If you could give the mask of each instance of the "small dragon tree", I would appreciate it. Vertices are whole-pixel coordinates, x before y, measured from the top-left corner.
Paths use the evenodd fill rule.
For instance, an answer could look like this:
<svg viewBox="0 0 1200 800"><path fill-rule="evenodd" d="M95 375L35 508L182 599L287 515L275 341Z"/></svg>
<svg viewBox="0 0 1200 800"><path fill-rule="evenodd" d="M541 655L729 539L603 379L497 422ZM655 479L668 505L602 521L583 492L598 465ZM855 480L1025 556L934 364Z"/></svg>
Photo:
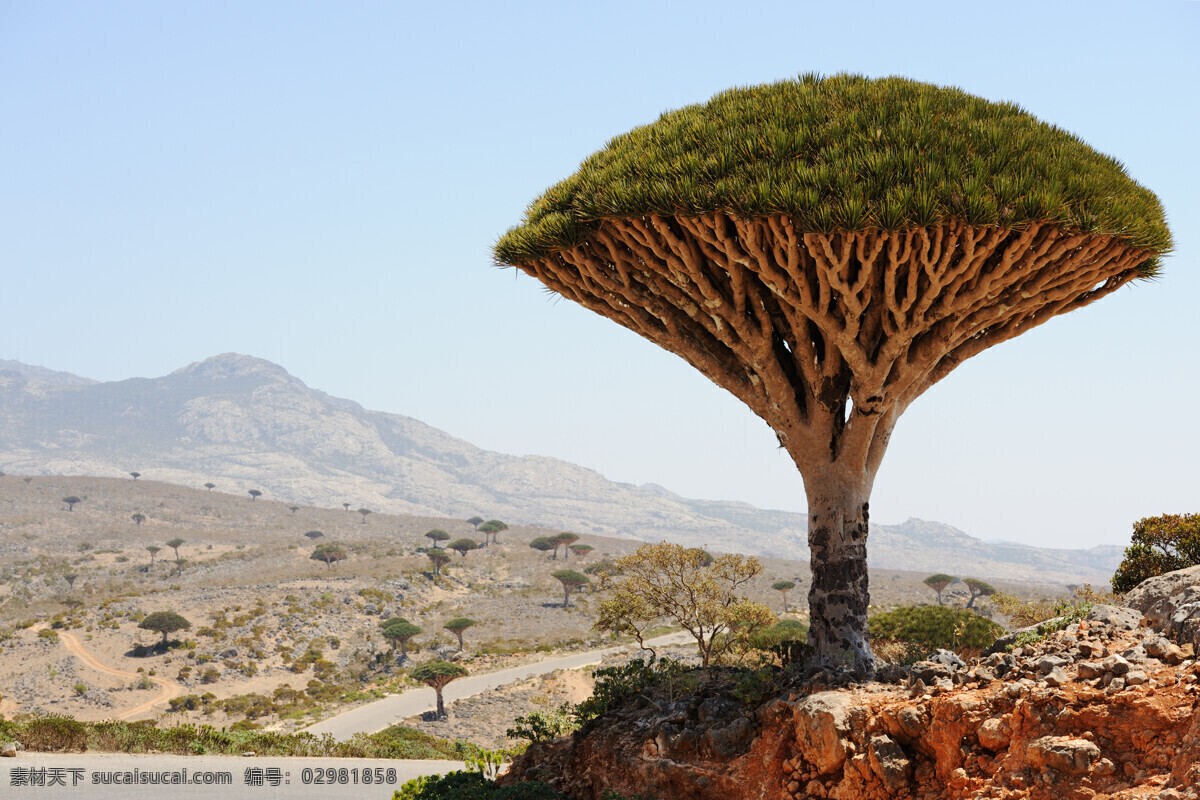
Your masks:
<svg viewBox="0 0 1200 800"><path fill-rule="evenodd" d="M67 503L69 511L73 511L74 505L82 502L82 499L77 496L72 495L62 498L62 502Z"/></svg>
<svg viewBox="0 0 1200 800"><path fill-rule="evenodd" d="M155 558L158 552L160 552L162 548L158 546L154 545L150 545L145 548L148 552L150 556L150 565L153 566Z"/></svg>
<svg viewBox="0 0 1200 800"><path fill-rule="evenodd" d="M493 543L498 543L498 534L504 530L508 530L508 526L501 521L493 519L485 522L476 529L485 533L485 540L489 534Z"/></svg>
<svg viewBox="0 0 1200 800"><path fill-rule="evenodd" d="M167 540L166 545L172 548L175 554L175 559L177 562L180 558L179 551L180 546L185 543L184 539L177 537Z"/></svg>
<svg viewBox="0 0 1200 800"><path fill-rule="evenodd" d="M469 674L467 668L441 660L435 660L418 666L410 672L410 677L433 688L436 694L436 712L438 719L446 719L442 690L452 681Z"/></svg>
<svg viewBox="0 0 1200 800"><path fill-rule="evenodd" d="M555 557L556 559L557 548L553 543L551 539L547 537L537 537L530 541L529 546L534 549L540 552L547 552L554 551Z"/></svg>
<svg viewBox="0 0 1200 800"><path fill-rule="evenodd" d="M366 525L367 516L373 513L372 510L364 507L365 508L359 508L358 511L362 517L362 524Z"/></svg>
<svg viewBox="0 0 1200 800"><path fill-rule="evenodd" d="M479 516L475 516L466 520L466 522L473 525L475 531L478 532L479 526L485 522L483 518Z"/></svg>
<svg viewBox="0 0 1200 800"><path fill-rule="evenodd" d="M476 625L477 621L464 617L459 617L450 620L443 625L443 628L450 631L455 634L458 640L458 650L462 652L463 646L463 634L465 630Z"/></svg>
<svg viewBox="0 0 1200 800"><path fill-rule="evenodd" d="M425 535L425 537L430 539L434 548L441 547L441 542L448 541L452 538L450 534L443 530L439 529L435 529L428 531Z"/></svg>
<svg viewBox="0 0 1200 800"><path fill-rule="evenodd" d="M568 549L578 557L583 558L585 557L595 549L593 546L586 544L571 544Z"/></svg>
<svg viewBox="0 0 1200 800"><path fill-rule="evenodd" d="M343 547L333 542L328 542L317 545L309 559L320 561L327 564L327 569L331 569L334 564L347 558L347 554Z"/></svg>
<svg viewBox="0 0 1200 800"><path fill-rule="evenodd" d="M139 512L135 512L130 518L135 522L135 525L139 526L145 521L146 517L143 513Z"/></svg>
<svg viewBox="0 0 1200 800"><path fill-rule="evenodd" d="M939 606L943 605L942 594L945 589L958 579L953 576L939 573L939 574L932 575L923 580L924 584L936 592Z"/></svg>
<svg viewBox="0 0 1200 800"><path fill-rule="evenodd" d="M664 113L657 121L617 137L529 206L523 222L503 235L493 250L498 264L516 267L566 297L675 353L741 400L771 427L805 479L811 569L809 641L819 662L873 662L867 631L868 586L866 548L870 491L897 420L917 398L971 356L1112 293L1132 281L1155 277L1172 242L1159 201L1115 161L1009 103L994 103L951 89L898 78L805 75L794 81L725 91L706 103Z"/></svg>
<svg viewBox="0 0 1200 800"><path fill-rule="evenodd" d="M569 549L570 545L578 541L580 537L576 534L571 532L562 532L550 538L550 542L555 545L555 558L557 554L558 548L562 548L564 552L564 559L569 559Z"/></svg>
<svg viewBox="0 0 1200 800"><path fill-rule="evenodd" d="M258 500L256 499L263 494L261 490L253 489L247 491L250 496L252 501Z"/></svg>
<svg viewBox="0 0 1200 800"><path fill-rule="evenodd" d="M970 597L965 608L974 608L975 600L981 597L988 597L997 593L997 590L989 584L977 578L965 578L962 582L967 586L970 592Z"/></svg>
<svg viewBox="0 0 1200 800"><path fill-rule="evenodd" d="M781 593L783 600L783 613L788 613L787 593L797 585L792 581L786 580L774 582L771 588Z"/></svg>
<svg viewBox="0 0 1200 800"><path fill-rule="evenodd" d="M382 635L389 643L394 655L397 645L401 648L400 660L407 659L407 643L413 638L422 633L422 629L401 618L393 618L386 621L382 626Z"/></svg>
<svg viewBox="0 0 1200 800"><path fill-rule="evenodd" d="M581 587L590 583L590 579L586 576L573 570L557 570L552 573L552 577L556 579L562 584L564 591L564 608L570 607L570 596L573 591L577 591Z"/></svg>
<svg viewBox="0 0 1200 800"><path fill-rule="evenodd" d="M450 562L451 558L445 550L440 548L431 548L425 552L434 567L434 572L435 576L440 575L441 568Z"/></svg>
<svg viewBox="0 0 1200 800"><path fill-rule="evenodd" d="M165 651L168 646L168 634L176 631L190 629L191 624L187 619L172 611L158 611L150 614L143 618L137 627L162 634L161 648Z"/></svg>
<svg viewBox="0 0 1200 800"><path fill-rule="evenodd" d="M456 540L447 545L448 549L453 550L459 553L461 557L465 557L468 551L479 549L479 545L475 540L465 537Z"/></svg>

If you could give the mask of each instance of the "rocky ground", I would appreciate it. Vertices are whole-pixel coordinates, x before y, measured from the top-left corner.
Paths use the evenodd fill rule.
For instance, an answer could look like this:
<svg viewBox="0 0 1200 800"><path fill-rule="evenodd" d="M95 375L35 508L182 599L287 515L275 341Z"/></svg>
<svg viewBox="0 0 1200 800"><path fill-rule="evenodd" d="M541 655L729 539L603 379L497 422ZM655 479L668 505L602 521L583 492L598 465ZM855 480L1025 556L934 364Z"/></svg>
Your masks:
<svg viewBox="0 0 1200 800"><path fill-rule="evenodd" d="M629 795L644 792L661 800L835 798L843 800L998 798L1195 800L1200 794L1200 664L1195 657L1200 628L1200 567L1149 581L1125 599L1130 608L1098 606L1085 619L1038 642L964 663L952 654L880 675L890 682L862 680L846 673L811 672L763 702L747 704L735 698L735 683L715 673L697 694L667 703L660 697L627 705L595 721L574 737L534 746L512 766L509 779L540 776L578 800L599 798L609 787Z"/></svg>

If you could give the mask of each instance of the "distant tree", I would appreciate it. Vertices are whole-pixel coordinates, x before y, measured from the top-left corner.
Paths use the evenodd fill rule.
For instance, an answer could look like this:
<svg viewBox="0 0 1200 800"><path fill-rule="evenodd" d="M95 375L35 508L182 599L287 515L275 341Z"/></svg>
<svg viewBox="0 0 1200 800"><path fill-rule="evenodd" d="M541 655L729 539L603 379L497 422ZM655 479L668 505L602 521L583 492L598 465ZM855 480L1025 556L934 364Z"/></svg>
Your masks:
<svg viewBox="0 0 1200 800"><path fill-rule="evenodd" d="M343 505L346 512L349 513L351 504L348 502L344 502Z"/></svg>
<svg viewBox="0 0 1200 800"><path fill-rule="evenodd" d="M143 513L137 512L132 515L131 519L139 526L145 521L146 517Z"/></svg>
<svg viewBox="0 0 1200 800"><path fill-rule="evenodd" d="M155 545L150 545L145 548L148 552L150 556L150 565L153 566L156 554L163 549Z"/></svg>
<svg viewBox="0 0 1200 800"><path fill-rule="evenodd" d="M69 587L73 588L74 584L78 577L78 573L68 572L63 575L64 580L68 583Z"/></svg>
<svg viewBox="0 0 1200 800"><path fill-rule="evenodd" d="M327 569L331 569L335 563L348 558L345 551L340 545L330 542L317 545L310 557L311 560L321 561L327 564Z"/></svg>
<svg viewBox="0 0 1200 800"><path fill-rule="evenodd" d="M953 576L939 573L924 579L923 583L936 592L939 606L943 605L942 592L951 584L958 580Z"/></svg>
<svg viewBox="0 0 1200 800"><path fill-rule="evenodd" d="M176 576L180 575L184 566L188 563L188 560L183 558L178 558L173 561L176 567Z"/></svg>
<svg viewBox="0 0 1200 800"><path fill-rule="evenodd" d="M586 544L573 544L568 547L570 551L576 554L576 556L582 558L588 556L586 555L594 550L593 546Z"/></svg>
<svg viewBox="0 0 1200 800"><path fill-rule="evenodd" d="M358 511L362 516L362 524L366 525L366 517L372 513L371 509L363 508L359 508Z"/></svg>
<svg viewBox="0 0 1200 800"><path fill-rule="evenodd" d="M463 537L452 542L446 547L459 553L461 557L465 557L468 551L479 549L479 545L475 540Z"/></svg>
<svg viewBox="0 0 1200 800"><path fill-rule="evenodd" d="M570 607L570 598L571 592L576 591L583 586L590 583L590 579L584 575L573 570L558 570L552 573L552 577L556 578L562 584L564 591L564 608Z"/></svg>
<svg viewBox="0 0 1200 800"><path fill-rule="evenodd" d="M141 476L141 473L137 472L130 472L129 474L132 478L135 482L137 478Z"/></svg>
<svg viewBox="0 0 1200 800"><path fill-rule="evenodd" d="M968 608L974 608L975 600L981 597L988 597L996 594L997 590L989 584L979 579L973 578L967 578L962 581L970 589L970 597L966 606Z"/></svg>
<svg viewBox="0 0 1200 800"><path fill-rule="evenodd" d="M563 548L565 559L569 559L569 546L578 541L579 537L577 534L569 532L562 532L550 538L551 543L555 545L555 558L559 547Z"/></svg>
<svg viewBox="0 0 1200 800"><path fill-rule="evenodd" d="M261 490L253 489L248 491L248 493L251 497L252 501L258 499L256 498L262 495Z"/></svg>
<svg viewBox="0 0 1200 800"><path fill-rule="evenodd" d="M401 660L407 659L407 643L413 638L422 633L422 629L400 618L389 621L382 629L382 636L391 645L393 655L398 645L401 649Z"/></svg>
<svg viewBox="0 0 1200 800"><path fill-rule="evenodd" d="M479 527L484 521L483 517L475 516L465 521L474 526L475 531L478 532Z"/></svg>
<svg viewBox="0 0 1200 800"><path fill-rule="evenodd" d="M436 660L420 665L410 672L410 677L435 689L436 697L436 712L439 719L447 718L444 705L442 691L444 687L454 680L469 674L467 668L441 660Z"/></svg>
<svg viewBox="0 0 1200 800"><path fill-rule="evenodd" d="M601 604L595 629L631 634L643 645L649 629L673 619L696 640L703 666L707 667L763 627L768 627L776 621L775 615L764 605L751 601L736 592L763 571L757 558L732 555L713 557L702 549L663 542L640 546L636 552L622 557L616 563L622 579L613 584L612 595Z"/></svg>
<svg viewBox="0 0 1200 800"><path fill-rule="evenodd" d="M584 568L584 573L588 575L593 575L599 578L602 586L606 584L607 580L613 576L619 574L619 569L616 563L610 559L605 559L593 563Z"/></svg>
<svg viewBox="0 0 1200 800"><path fill-rule="evenodd" d="M72 496L63 497L62 501L68 505L68 510L73 512L73 506L78 503L82 502L81 498L72 495Z"/></svg>
<svg viewBox="0 0 1200 800"><path fill-rule="evenodd" d="M296 505L292 505L288 507L290 512L294 515L299 509L300 507Z"/></svg>
<svg viewBox="0 0 1200 800"><path fill-rule="evenodd" d="M432 548L426 551L427 556L433 564L435 575L440 575L440 569L450 562L451 558L445 550L440 548Z"/></svg>
<svg viewBox="0 0 1200 800"><path fill-rule="evenodd" d="M167 540L166 545L174 550L176 560L180 560L179 549L180 546L185 543L184 539L177 537Z"/></svg>
<svg viewBox="0 0 1200 800"><path fill-rule="evenodd" d="M430 539L435 547L441 547L440 543L451 539L450 534L443 530L439 529L434 529L429 531L425 535L425 537Z"/></svg>
<svg viewBox="0 0 1200 800"><path fill-rule="evenodd" d="M1148 578L1200 564L1200 514L1185 513L1143 518L1134 523L1130 546L1125 549L1124 556L1111 581L1114 592L1121 593L1128 592Z"/></svg>
<svg viewBox="0 0 1200 800"><path fill-rule="evenodd" d="M310 530L303 535L306 537L315 540L323 537L323 533L318 530Z"/></svg>
<svg viewBox="0 0 1200 800"><path fill-rule="evenodd" d="M143 618L137 627L162 634L161 649L166 650L168 645L167 635L176 631L190 629L191 624L187 619L172 611L158 611L150 614Z"/></svg>
<svg viewBox="0 0 1200 800"><path fill-rule="evenodd" d="M211 482L207 482L203 485L210 493L213 488L217 485Z"/></svg>
<svg viewBox="0 0 1200 800"><path fill-rule="evenodd" d="M529 542L529 546L533 549L542 552L556 551L557 549L548 537L538 537Z"/></svg>
<svg viewBox="0 0 1200 800"><path fill-rule="evenodd" d="M458 651L463 651L463 634L465 630L476 625L477 621L463 617L459 617L450 620L443 625L443 628L450 631L455 634L458 640Z"/></svg>
<svg viewBox="0 0 1200 800"><path fill-rule="evenodd" d="M500 520L493 519L486 522L479 526L478 530L491 535L493 543L498 542L498 534L503 531L508 530L508 526Z"/></svg>
<svg viewBox="0 0 1200 800"><path fill-rule="evenodd" d="M783 613L788 613L787 596L788 591L795 588L795 583L791 581L785 580L773 583L771 588L780 592L783 598Z"/></svg>

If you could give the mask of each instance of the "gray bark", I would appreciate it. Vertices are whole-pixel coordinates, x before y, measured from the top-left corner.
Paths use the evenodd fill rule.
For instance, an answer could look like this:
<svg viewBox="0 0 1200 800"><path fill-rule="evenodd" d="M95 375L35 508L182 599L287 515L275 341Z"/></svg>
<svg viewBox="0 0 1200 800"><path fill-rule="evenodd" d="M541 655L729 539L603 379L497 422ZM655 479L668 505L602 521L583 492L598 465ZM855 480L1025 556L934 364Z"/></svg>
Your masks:
<svg viewBox="0 0 1200 800"><path fill-rule="evenodd" d="M858 480L839 480L826 473L805 478L808 507L808 533L812 578L809 594L810 622L808 642L814 649L817 662L832 665L871 665L875 660L868 641L867 612L869 601L866 544L868 535L870 478L864 475Z"/></svg>

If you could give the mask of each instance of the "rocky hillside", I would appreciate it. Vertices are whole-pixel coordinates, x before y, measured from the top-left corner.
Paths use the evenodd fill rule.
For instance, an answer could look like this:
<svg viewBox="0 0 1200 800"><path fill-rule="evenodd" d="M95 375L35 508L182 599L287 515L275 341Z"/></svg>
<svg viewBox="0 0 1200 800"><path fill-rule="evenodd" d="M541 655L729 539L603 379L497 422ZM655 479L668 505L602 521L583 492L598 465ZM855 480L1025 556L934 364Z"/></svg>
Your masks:
<svg viewBox="0 0 1200 800"><path fill-rule="evenodd" d="M1002 798L1049 800L1096 798L1195 800L1200 796L1200 667L1195 658L1200 568L1133 592L1126 600L1137 608L1095 607L1086 619L1040 641L966 663L945 651L906 670L892 667L889 683L865 681L860 676L811 670L782 692L758 702L745 702L746 685L713 673L696 693L680 697L662 686L645 692L646 702L629 703L598 718L572 737L533 745L502 780L542 778L575 800L595 800L611 789L630 795L641 792L665 800L837 798L843 800Z"/></svg>
<svg viewBox="0 0 1200 800"><path fill-rule="evenodd" d="M123 476L135 470L147 478L196 487L211 481L222 491L241 493L257 488L273 499L334 508L344 503L394 513L465 518L480 513L521 524L655 541L666 538L730 550L806 559L804 515L758 509L746 504L685 499L653 484L637 486L609 481L593 470L541 455L518 457L483 450L412 418L373 411L310 388L276 364L248 356L224 354L188 366L160 378L101 383L11 361L0 361L0 470L13 474ZM1100 547L1085 551L988 544L940 523L911 520L899 526L873 526L870 553L872 567L955 572L989 578L1073 583L1106 582L1120 559L1120 548Z"/></svg>

